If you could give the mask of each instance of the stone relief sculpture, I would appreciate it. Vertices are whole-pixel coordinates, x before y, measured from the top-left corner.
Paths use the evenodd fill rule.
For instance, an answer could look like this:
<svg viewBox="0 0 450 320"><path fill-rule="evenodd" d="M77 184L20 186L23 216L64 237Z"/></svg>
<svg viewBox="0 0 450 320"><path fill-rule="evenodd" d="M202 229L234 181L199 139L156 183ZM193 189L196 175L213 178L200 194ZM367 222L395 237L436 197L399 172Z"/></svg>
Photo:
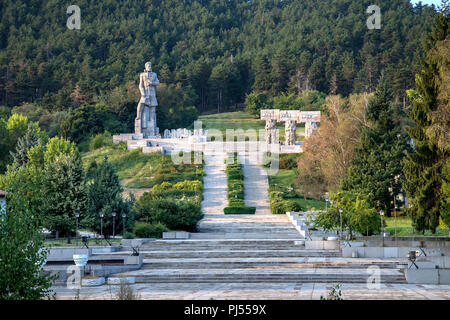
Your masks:
<svg viewBox="0 0 450 320"><path fill-rule="evenodd" d="M137 111L137 116L135 120L135 134L142 134L144 138L157 135L159 131L156 124L156 107L158 104L156 97L156 87L160 84L156 73L152 72L152 66L150 61L145 64L145 71L140 74L140 78L139 89L141 94L141 98L138 104Z"/></svg>
<svg viewBox="0 0 450 320"><path fill-rule="evenodd" d="M266 143L269 144L274 144L278 143L277 134L276 120L274 119L269 119L271 120L266 120L265 131L266 129Z"/></svg>
<svg viewBox="0 0 450 320"><path fill-rule="evenodd" d="M289 120L285 122L285 139L286 145L295 145L296 139L296 121L294 120Z"/></svg>

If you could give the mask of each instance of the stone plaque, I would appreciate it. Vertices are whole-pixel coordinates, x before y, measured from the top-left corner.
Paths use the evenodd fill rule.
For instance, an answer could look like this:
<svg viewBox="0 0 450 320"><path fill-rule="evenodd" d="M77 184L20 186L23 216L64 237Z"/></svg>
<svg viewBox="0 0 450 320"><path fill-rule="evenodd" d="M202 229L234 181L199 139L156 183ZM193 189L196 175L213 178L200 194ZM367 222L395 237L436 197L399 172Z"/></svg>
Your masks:
<svg viewBox="0 0 450 320"><path fill-rule="evenodd" d="M260 112L261 116L261 120L279 120L279 109L262 109Z"/></svg>
<svg viewBox="0 0 450 320"><path fill-rule="evenodd" d="M283 122L291 120L297 121L299 119L300 113L298 110L280 110L279 113L279 121Z"/></svg>
<svg viewBox="0 0 450 320"><path fill-rule="evenodd" d="M301 111L303 112L299 112L299 118L298 122L306 123L307 122L320 122L320 111Z"/></svg>

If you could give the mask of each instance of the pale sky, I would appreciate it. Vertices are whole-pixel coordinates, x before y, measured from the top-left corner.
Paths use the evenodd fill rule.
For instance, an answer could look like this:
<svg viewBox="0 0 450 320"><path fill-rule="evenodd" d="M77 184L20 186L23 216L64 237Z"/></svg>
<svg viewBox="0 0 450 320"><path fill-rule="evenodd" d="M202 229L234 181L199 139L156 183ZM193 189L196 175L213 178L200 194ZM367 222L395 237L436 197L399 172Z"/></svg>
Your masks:
<svg viewBox="0 0 450 320"><path fill-rule="evenodd" d="M421 2L424 4L430 4L428 5L435 4L433 5L438 6L442 4L442 0L422 0ZM415 4L421 1L417 0L411 0L412 3Z"/></svg>

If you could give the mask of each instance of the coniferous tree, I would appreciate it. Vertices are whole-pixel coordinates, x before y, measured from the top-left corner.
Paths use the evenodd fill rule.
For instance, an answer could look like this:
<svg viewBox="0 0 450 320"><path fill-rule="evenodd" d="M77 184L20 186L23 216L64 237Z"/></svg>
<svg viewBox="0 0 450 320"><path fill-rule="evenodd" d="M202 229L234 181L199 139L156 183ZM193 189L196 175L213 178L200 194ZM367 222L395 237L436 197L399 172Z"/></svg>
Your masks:
<svg viewBox="0 0 450 320"><path fill-rule="evenodd" d="M369 203L378 210L383 210L389 214L393 208L394 202L394 197L400 193L403 179L402 166L405 151L409 148L407 135L402 130L398 121L400 110L393 102L393 95L390 85L384 75L382 75L378 86L374 96L369 102L366 115L371 124L363 129L361 136L361 147L357 150L355 158L351 167L349 168L348 177L343 180L342 187L345 190L353 190L367 195Z"/></svg>
<svg viewBox="0 0 450 320"><path fill-rule="evenodd" d="M127 215L126 221L127 225L132 225L134 218L131 208L134 201L133 197L129 200L123 199L121 193L123 190L118 177L113 167L106 157L101 163L95 165L91 163L89 167L88 196L88 214L83 221L84 225L100 233L101 229L100 212L104 212L103 225L103 235L112 235L113 225L112 211L116 213L115 222L115 234L118 234L122 229L122 212Z"/></svg>
<svg viewBox="0 0 450 320"><path fill-rule="evenodd" d="M434 233L439 223L439 218L441 214L443 198L443 179L442 170L448 160L449 151L439 147L438 139L428 136L427 131L432 124L432 114L438 109L439 79L439 71L438 62L432 56L432 52L438 42L443 41L448 41L450 26L448 11L444 11L436 17L434 29L424 43L424 48L427 53L422 61L422 69L416 76L416 83L417 91L413 97L412 109L409 116L413 122L413 126L409 128L408 132L413 142L414 150L408 153L404 166L406 180L404 186L409 198L410 207L409 212L416 230L423 231L429 229Z"/></svg>
<svg viewBox="0 0 450 320"><path fill-rule="evenodd" d="M22 137L18 139L15 152L10 151L12 157L17 167L22 167L28 162L28 158L27 154L29 149L40 144L40 138L33 125L30 124L27 133Z"/></svg>
<svg viewBox="0 0 450 320"><path fill-rule="evenodd" d="M81 159L65 154L57 156L51 163L46 163L43 173L43 184L42 191L45 195L43 207L43 226L50 230L69 237L75 229L75 213L78 212L84 215L86 208L87 195L85 181L85 175L82 164Z"/></svg>

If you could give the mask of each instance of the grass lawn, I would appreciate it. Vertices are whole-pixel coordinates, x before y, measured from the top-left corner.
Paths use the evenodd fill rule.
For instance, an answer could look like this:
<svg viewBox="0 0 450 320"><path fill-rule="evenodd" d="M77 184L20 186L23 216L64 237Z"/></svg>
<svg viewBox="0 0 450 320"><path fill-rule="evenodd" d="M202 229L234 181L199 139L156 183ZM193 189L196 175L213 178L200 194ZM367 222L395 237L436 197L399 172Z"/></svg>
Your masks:
<svg viewBox="0 0 450 320"><path fill-rule="evenodd" d="M277 174L269 176L269 190L273 191L276 190L284 191L285 195L284 199L294 200L296 202L303 208L308 210L312 209L319 210L325 209L326 204L324 201L320 201L312 199L304 199L303 193L298 192L297 188L294 183L294 179L296 174L294 169L280 169ZM292 187L292 190L288 189Z"/></svg>
<svg viewBox="0 0 450 320"><path fill-rule="evenodd" d="M404 216L400 216L396 218L394 217L389 217L385 218L385 224L386 222L385 230L390 232L391 236L395 236L395 229L397 229L397 236L408 236L423 235L420 233L414 232L412 225L411 218ZM449 236L449 229L447 228L443 230L438 227L435 234L432 234L431 231L426 231L425 234L427 236Z"/></svg>
<svg viewBox="0 0 450 320"><path fill-rule="evenodd" d="M226 129L231 129L236 130L241 129L245 131L252 129L256 130L256 134L258 135L260 129L265 129L265 121L262 121L245 112L241 111L233 112L215 114L200 116L198 120L202 122L203 128L207 130L216 129L222 131L225 140ZM278 123L277 127L278 129L280 140L284 141L284 123ZM297 134L303 134L305 129L304 130L304 126L297 126ZM299 141L303 140L303 136L298 136L297 139Z"/></svg>

